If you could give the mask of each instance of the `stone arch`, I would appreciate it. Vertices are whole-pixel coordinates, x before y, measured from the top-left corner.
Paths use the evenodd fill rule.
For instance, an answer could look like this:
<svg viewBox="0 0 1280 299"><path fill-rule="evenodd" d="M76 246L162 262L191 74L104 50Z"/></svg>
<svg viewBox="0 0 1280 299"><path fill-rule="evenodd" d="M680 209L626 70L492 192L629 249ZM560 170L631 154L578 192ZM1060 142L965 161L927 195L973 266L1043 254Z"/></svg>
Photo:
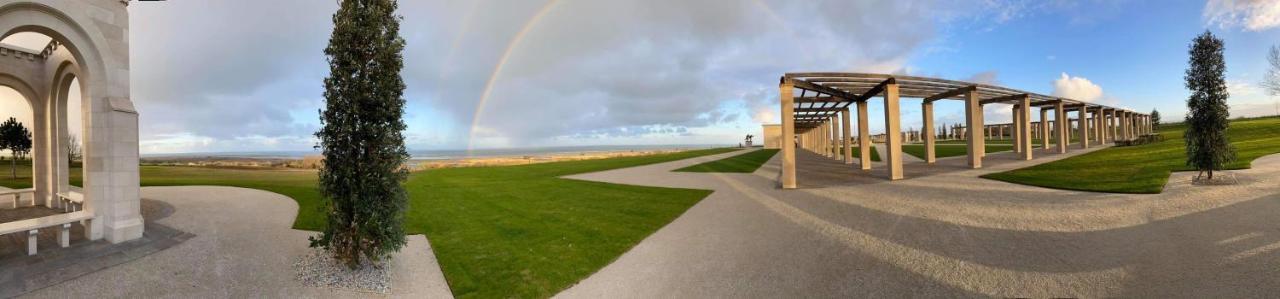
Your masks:
<svg viewBox="0 0 1280 299"><path fill-rule="evenodd" d="M36 123L38 133L34 157L43 161L36 165L36 196L52 207L61 180L55 172L62 168L57 162L59 156L65 156L58 141L65 126L65 105L61 103L68 78L77 78L81 86L83 123L84 178L83 185L85 211L93 211L94 217L86 231L89 239L105 238L113 244L141 237L143 225L139 209L138 189L137 114L129 98L128 35L127 1L111 0L0 0L0 39L19 32L35 32L51 37L54 42L40 54L42 59L52 60L36 77L37 107L42 107L43 112ZM68 59L50 59L56 47L64 47ZM73 60L74 64L63 64L63 60Z"/></svg>
<svg viewBox="0 0 1280 299"><path fill-rule="evenodd" d="M0 69L0 86L5 86L13 89L23 96L24 98L31 107L33 114L36 109L36 99L38 99L38 95L29 83L13 75L7 73Z"/></svg>

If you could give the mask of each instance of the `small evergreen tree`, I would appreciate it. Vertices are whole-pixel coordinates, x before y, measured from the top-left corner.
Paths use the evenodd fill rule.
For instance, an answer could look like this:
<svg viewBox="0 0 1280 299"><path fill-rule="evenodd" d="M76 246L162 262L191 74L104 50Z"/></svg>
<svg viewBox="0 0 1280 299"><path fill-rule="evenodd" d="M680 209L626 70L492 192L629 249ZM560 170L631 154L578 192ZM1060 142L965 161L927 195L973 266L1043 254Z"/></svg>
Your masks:
<svg viewBox="0 0 1280 299"><path fill-rule="evenodd" d="M311 245L326 248L339 260L354 268L360 265L362 258L377 261L400 249L406 242L402 225L403 213L407 206L407 194L400 184L407 178L407 171L403 166L408 157L402 132L406 127L402 119L405 102L403 95L405 84L399 73L403 67L402 53L405 43L399 35L400 16L394 15L398 5L395 0L343 0L333 17L334 27L328 47L324 51L330 66L330 76L324 80L326 107L321 113L322 128L317 134L325 160L319 172L319 182L327 218L321 236L311 238Z"/></svg>
<svg viewBox="0 0 1280 299"><path fill-rule="evenodd" d="M16 179L16 164L18 160L23 159L30 153L33 144L31 138L31 134L22 123L18 122L15 118L11 117L0 125L0 150L10 150L11 172L11 177Z"/></svg>
<svg viewBox="0 0 1280 299"><path fill-rule="evenodd" d="M1222 169L1226 163L1234 162L1235 152L1227 138L1228 121L1229 113L1226 101L1229 96L1225 80L1225 63L1223 54L1224 48L1223 42L1208 31L1194 39L1190 49L1189 67L1185 73L1186 86L1191 92L1187 104L1189 110L1185 120L1187 127L1184 138L1186 144L1187 164L1203 173L1207 172L1209 180L1213 178L1213 171Z"/></svg>
<svg viewBox="0 0 1280 299"><path fill-rule="evenodd" d="M1150 115L1150 119L1153 129L1158 129L1159 125L1161 124L1160 113L1155 109L1154 108Z"/></svg>

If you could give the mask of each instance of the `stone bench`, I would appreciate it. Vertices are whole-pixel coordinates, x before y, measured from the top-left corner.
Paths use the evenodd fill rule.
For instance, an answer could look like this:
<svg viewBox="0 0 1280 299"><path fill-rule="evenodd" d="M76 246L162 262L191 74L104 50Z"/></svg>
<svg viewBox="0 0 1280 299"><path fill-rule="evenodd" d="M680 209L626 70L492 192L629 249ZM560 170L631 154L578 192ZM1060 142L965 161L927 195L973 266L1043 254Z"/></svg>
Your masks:
<svg viewBox="0 0 1280 299"><path fill-rule="evenodd" d="M63 206L64 212L71 212L83 210L83 194L78 192L69 192L65 193L58 193L57 196L60 200Z"/></svg>
<svg viewBox="0 0 1280 299"><path fill-rule="evenodd" d="M0 190L0 196L11 195L13 200L12 203L12 208L17 209L21 194L29 193L34 194L35 189L31 188L27 188L25 189L18 189L4 190ZM35 205L35 198L36 197L32 196L32 205Z"/></svg>
<svg viewBox="0 0 1280 299"><path fill-rule="evenodd" d="M51 227L60 226L59 237L59 245L64 248L69 246L70 238L70 229L71 223L92 219L93 215L89 212L83 211L76 211L78 212L67 213L17 221L4 223L0 223L0 235L22 232L24 231L28 233L28 255L35 255L37 251L37 238L39 229Z"/></svg>

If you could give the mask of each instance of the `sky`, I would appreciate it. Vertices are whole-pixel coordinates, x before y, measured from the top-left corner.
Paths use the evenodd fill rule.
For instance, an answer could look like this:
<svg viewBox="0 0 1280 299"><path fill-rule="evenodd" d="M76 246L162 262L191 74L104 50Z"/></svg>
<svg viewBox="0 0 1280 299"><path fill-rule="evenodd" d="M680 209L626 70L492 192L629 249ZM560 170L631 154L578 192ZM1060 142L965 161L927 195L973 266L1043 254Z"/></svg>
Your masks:
<svg viewBox="0 0 1280 299"><path fill-rule="evenodd" d="M761 123L778 123L778 77L787 72L848 71L905 74L988 83L1144 111L1158 109L1166 119L1182 119L1188 92L1183 86L1189 41L1207 29L1224 40L1232 116L1280 114L1280 102L1258 87L1266 70L1267 48L1280 43L1280 1L1249 0L1169 1L1099 1L907 0L896 1L666 0L417 0L400 2L405 52L407 146L413 150L596 145L672 144L736 144L747 134L759 135ZM220 1L130 2L131 97L140 113L141 149L144 154L203 152L312 150L324 102L322 82L329 69L322 51L331 32L336 0ZM0 116L30 114L23 99L0 86ZM942 101L936 107L937 123L963 123L959 101ZM919 106L909 101L903 105L903 128L920 128ZM988 122L1009 121L1008 106L988 105ZM880 104L871 102L872 132L882 129ZM11 37L2 43L22 44Z"/></svg>

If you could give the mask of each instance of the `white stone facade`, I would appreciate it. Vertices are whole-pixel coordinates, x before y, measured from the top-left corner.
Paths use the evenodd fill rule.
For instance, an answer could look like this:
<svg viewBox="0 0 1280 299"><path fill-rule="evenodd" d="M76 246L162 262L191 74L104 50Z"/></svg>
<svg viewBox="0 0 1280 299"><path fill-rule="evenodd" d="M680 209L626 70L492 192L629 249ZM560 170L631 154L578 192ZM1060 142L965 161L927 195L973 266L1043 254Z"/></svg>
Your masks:
<svg viewBox="0 0 1280 299"><path fill-rule="evenodd" d="M40 53L30 53L0 47L0 85L11 87L25 96L33 111L33 162L35 197L45 205L53 207L60 204L55 194L69 191L67 154L62 143L66 142L68 117L81 117L83 125L84 176L83 187L85 211L92 211L94 215L86 230L89 240L105 239L117 243L142 237L143 223L140 213L139 187L138 114L130 100L128 23L127 0L0 0L0 39L19 32L34 32L52 37L53 41ZM82 116L67 115L67 91L73 78L80 81Z"/></svg>

